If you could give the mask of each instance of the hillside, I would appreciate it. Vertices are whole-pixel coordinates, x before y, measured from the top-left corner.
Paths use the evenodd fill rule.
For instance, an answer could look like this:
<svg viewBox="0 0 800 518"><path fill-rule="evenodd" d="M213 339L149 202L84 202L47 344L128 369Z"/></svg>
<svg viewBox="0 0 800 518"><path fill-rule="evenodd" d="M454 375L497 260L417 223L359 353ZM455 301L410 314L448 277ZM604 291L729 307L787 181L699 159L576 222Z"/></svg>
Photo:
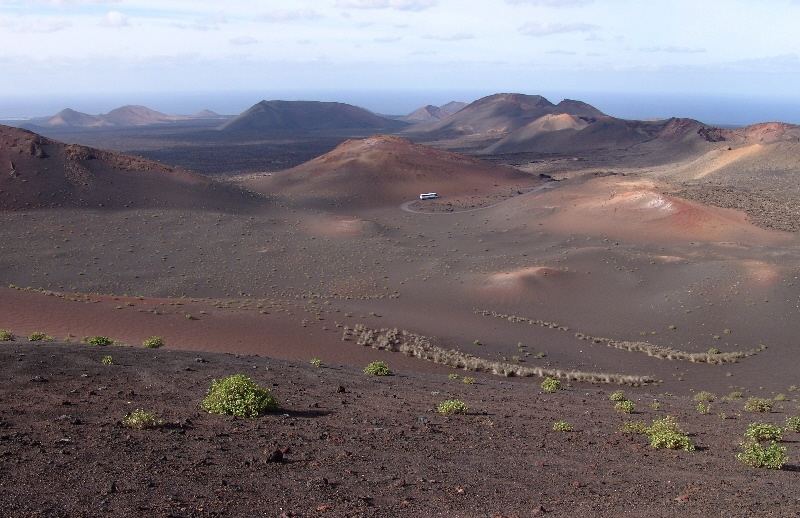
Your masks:
<svg viewBox="0 0 800 518"><path fill-rule="evenodd" d="M124 208L160 207L171 208L198 208L234 210L252 207L255 202L252 196L237 189L218 184L203 176L138 157L103 151L83 146L63 144L22 129L0 126L0 209L17 209L59 207Z"/></svg>
<svg viewBox="0 0 800 518"><path fill-rule="evenodd" d="M299 132L333 130L362 130L395 129L403 127L404 123L379 116L362 108L343 103L310 101L275 101L261 101L241 114L222 125L220 129L226 132L261 133L280 132Z"/></svg>

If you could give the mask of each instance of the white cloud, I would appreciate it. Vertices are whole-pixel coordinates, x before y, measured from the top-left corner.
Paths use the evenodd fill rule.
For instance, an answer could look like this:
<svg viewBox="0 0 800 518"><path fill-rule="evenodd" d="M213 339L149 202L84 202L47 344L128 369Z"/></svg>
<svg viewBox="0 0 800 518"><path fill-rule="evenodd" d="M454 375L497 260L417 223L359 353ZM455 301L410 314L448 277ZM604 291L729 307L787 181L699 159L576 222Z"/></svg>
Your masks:
<svg viewBox="0 0 800 518"><path fill-rule="evenodd" d="M242 36L240 37L231 38L229 41L232 45L243 46L256 44L260 41L255 38L248 36Z"/></svg>
<svg viewBox="0 0 800 518"><path fill-rule="evenodd" d="M336 5L339 7L362 9L393 9L407 11L421 11L432 7L437 4L437 0L338 0Z"/></svg>
<svg viewBox="0 0 800 518"><path fill-rule="evenodd" d="M538 37L569 33L583 33L596 31L599 27L595 25L583 23L555 23L543 24L536 22L528 22L519 28L520 32L525 35Z"/></svg>
<svg viewBox="0 0 800 518"><path fill-rule="evenodd" d="M108 11L102 20L102 25L110 27L126 27L130 25L128 17L124 14L118 11Z"/></svg>

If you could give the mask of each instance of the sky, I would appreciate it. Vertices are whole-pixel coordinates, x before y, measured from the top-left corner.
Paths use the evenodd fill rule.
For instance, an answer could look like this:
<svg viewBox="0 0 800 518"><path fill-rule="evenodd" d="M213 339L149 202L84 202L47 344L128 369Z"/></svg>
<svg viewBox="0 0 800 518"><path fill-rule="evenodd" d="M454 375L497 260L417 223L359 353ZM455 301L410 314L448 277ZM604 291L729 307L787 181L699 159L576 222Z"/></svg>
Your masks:
<svg viewBox="0 0 800 518"><path fill-rule="evenodd" d="M605 103L625 115L664 116L666 109L681 109L681 98L712 118L725 119L725 110L750 111L739 117L781 116L800 119L800 43L796 25L800 17L800 0L224 0L0 0L0 66L5 80L0 81L0 116L30 115L68 101L91 112L142 99L180 109L211 107L234 112L263 98L325 98L356 102L383 113L405 113L418 103L441 102L460 96L464 101L499 91L548 94L555 102L564 96Z"/></svg>

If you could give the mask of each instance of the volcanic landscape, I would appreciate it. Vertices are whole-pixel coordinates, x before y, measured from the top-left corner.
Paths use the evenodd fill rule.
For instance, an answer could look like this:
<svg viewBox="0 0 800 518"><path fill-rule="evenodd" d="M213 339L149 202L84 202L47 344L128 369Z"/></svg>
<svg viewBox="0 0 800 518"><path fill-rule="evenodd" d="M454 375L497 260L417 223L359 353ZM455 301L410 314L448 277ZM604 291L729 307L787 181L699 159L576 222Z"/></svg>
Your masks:
<svg viewBox="0 0 800 518"><path fill-rule="evenodd" d="M0 344L0 503L7 515L334 516L797 516L800 433L783 434L788 461L781 470L757 470L735 460L743 432L752 420L778 424L798 414L800 341L800 127L779 123L720 129L691 119L637 121L614 118L583 102L517 94L496 94L475 102L423 107L408 116L386 117L343 103L262 101L235 118L208 112L187 116L166 115L134 105L100 116L67 111L17 127L0 126L0 325L15 337ZM243 372L274 392L281 409L252 420L208 415L199 406L212 379ZM650 448L646 437L619 430L673 415L697 448L693 452ZM120 421L137 407L155 411L167 423L155 430L127 430ZM437 403L456 398L469 406L464 415L439 415ZM621 389L635 407L632 414L617 412L608 395ZM370 378L361 371L373 360L388 363L394 375ZM744 409L748 397L769 401L771 411L754 416ZM111 337L116 345L96 347L83 342L89 336ZM149 336L162 336L165 346L157 351L140 347ZM561 381L561 389L549 394L541 385L545 377ZM570 422L573 431L553 430L557 421ZM28 342L36 331L53 340Z"/></svg>

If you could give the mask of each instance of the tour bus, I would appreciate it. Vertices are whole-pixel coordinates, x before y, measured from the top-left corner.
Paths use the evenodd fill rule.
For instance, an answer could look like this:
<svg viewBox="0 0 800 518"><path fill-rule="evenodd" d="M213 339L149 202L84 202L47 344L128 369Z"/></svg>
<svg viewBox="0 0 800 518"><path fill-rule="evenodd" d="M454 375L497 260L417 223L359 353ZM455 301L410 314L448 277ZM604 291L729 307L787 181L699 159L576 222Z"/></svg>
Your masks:
<svg viewBox="0 0 800 518"><path fill-rule="evenodd" d="M434 192L429 192L431 193L423 193L419 195L419 199L422 200L428 200L440 198L438 194Z"/></svg>

